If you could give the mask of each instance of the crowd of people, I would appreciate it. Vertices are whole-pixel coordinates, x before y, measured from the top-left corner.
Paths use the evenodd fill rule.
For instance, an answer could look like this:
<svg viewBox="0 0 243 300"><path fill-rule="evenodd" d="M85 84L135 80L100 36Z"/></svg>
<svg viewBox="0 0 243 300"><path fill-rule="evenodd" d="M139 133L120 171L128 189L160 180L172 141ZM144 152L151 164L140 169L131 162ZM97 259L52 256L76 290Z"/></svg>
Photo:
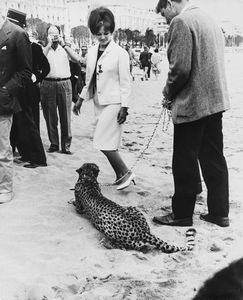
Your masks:
<svg viewBox="0 0 243 300"><path fill-rule="evenodd" d="M0 203L9 202L13 197L13 154L16 150L21 156L14 161L28 168L47 167L47 161L40 135L39 112L40 102L42 108L50 144L47 152L54 152L70 155L72 138L71 127L71 112L79 116L83 101L93 100L96 125L93 138L93 146L105 155L116 175L114 183L118 191L127 188L135 179L136 175L128 168L119 151L122 135L122 125L126 120L131 99L132 81L132 70L134 62L138 63L143 71L142 81L149 80L151 68L157 78L160 71L161 57L157 48L151 53L146 45L139 58L135 58L130 43L123 48L113 41L112 36L115 29L115 21L113 13L107 7L100 7L91 11L88 21L88 26L97 43L88 49L83 45L80 55L62 38L59 26L52 25L47 28L47 43L44 48L32 41L31 36L24 28L27 15L10 9L7 20L0 20ZM174 182L174 194L172 198L172 212L165 216L157 216L152 220L160 225L181 226L190 226L193 222L193 213L197 194L201 192L201 180L200 169L206 185L207 193L208 214L201 215L201 219L224 227L229 225L229 201L228 172L223 150L222 118L224 111L230 108L224 66L224 39L220 27L197 6L190 4L189 0L159 0L156 9L166 20L169 25L167 54L169 63L168 75L163 92L165 108L171 111L174 126L173 157L172 167ZM60 124L60 134L58 130L58 120Z"/></svg>

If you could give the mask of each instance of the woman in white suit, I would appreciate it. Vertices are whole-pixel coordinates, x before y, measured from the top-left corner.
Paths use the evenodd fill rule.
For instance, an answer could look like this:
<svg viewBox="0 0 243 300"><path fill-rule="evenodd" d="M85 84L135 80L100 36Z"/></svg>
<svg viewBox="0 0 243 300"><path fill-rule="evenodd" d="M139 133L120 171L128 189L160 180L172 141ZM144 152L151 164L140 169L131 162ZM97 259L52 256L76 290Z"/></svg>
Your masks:
<svg viewBox="0 0 243 300"><path fill-rule="evenodd" d="M134 182L135 174L129 170L119 154L118 149L121 143L122 128L122 124L126 121L127 113L131 96L131 82L129 57L127 52L112 40L112 36L115 26L114 15L110 10L104 7L100 7L91 11L88 22L91 33L98 39L98 44L90 48L88 52L86 71L86 83L72 111L78 116L83 100L93 99L96 120L97 122L94 135L93 142L95 148L101 150L106 156L115 172L117 177L115 182L118 186L117 189L120 190L129 186L132 181Z"/></svg>

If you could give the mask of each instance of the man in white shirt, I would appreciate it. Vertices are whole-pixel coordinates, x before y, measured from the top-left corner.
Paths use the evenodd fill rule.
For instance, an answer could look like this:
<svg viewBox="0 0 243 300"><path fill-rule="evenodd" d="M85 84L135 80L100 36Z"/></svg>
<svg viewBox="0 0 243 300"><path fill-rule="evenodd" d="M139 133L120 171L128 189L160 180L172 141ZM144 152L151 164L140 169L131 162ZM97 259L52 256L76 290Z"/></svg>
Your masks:
<svg viewBox="0 0 243 300"><path fill-rule="evenodd" d="M87 55L87 46L82 46L81 50L82 52L80 58L81 74L81 76L82 88L85 84L85 79L86 71Z"/></svg>
<svg viewBox="0 0 243 300"><path fill-rule="evenodd" d="M50 26L47 30L48 38L48 43L43 51L49 61L50 67L50 72L43 81L41 87L41 101L44 117L46 121L47 128L50 145L48 152L54 152L59 151L58 117L57 110L58 108L60 121L61 135L61 152L65 154L71 154L70 149L71 141L72 137L71 132L71 123L70 125L71 117L72 93L72 88L70 78L71 74L70 69L69 59L75 62L78 62L79 58L75 51L70 48L70 45L66 44L60 36L60 31L58 27L54 26Z"/></svg>

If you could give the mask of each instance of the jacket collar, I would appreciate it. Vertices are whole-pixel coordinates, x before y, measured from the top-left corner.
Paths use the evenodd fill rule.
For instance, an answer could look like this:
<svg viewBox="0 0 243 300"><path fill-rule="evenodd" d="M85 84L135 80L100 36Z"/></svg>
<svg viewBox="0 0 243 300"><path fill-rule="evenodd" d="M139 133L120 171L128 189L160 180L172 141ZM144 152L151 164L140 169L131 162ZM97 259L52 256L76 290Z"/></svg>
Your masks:
<svg viewBox="0 0 243 300"><path fill-rule="evenodd" d="M4 43L8 40L8 36L11 31L12 31L11 26L11 25L10 21L6 20L5 21L3 24L1 29L0 30L0 49Z"/></svg>
<svg viewBox="0 0 243 300"><path fill-rule="evenodd" d="M109 53L116 45L117 44L113 41L115 40L111 40L109 44L104 51L100 58L101 59ZM97 50L98 52L99 45L97 45Z"/></svg>
<svg viewBox="0 0 243 300"><path fill-rule="evenodd" d="M195 9L193 8L197 8L199 7L194 4L189 4L187 5L183 8L183 9L180 14L188 10Z"/></svg>

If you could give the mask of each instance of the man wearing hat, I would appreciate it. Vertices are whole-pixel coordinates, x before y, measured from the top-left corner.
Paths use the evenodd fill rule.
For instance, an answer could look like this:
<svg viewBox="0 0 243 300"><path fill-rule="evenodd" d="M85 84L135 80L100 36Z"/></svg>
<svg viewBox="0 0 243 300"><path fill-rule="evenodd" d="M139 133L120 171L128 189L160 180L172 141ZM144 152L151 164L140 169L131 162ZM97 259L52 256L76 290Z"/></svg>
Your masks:
<svg viewBox="0 0 243 300"><path fill-rule="evenodd" d="M23 29L7 20L4 21L0 13L0 203L4 203L10 201L13 197L13 158L10 143L10 133L12 122L12 118L13 114L19 112L21 108L17 99L20 95L26 82L31 79L31 66L32 60L30 43L27 34Z"/></svg>

